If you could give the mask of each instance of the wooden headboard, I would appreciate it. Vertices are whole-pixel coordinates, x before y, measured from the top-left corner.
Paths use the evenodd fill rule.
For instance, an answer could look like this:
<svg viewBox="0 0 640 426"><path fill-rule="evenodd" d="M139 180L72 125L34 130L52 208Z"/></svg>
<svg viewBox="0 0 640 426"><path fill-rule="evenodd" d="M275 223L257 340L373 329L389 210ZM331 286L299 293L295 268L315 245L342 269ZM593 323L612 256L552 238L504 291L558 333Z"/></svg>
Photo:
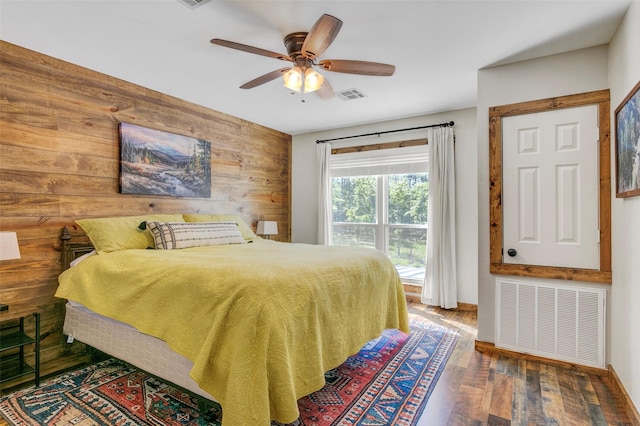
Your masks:
<svg viewBox="0 0 640 426"><path fill-rule="evenodd" d="M65 271L70 267L70 263L77 258L94 250L94 248L91 242L86 240L82 241L72 241L73 237L67 226L65 226L60 237L62 241L62 270Z"/></svg>

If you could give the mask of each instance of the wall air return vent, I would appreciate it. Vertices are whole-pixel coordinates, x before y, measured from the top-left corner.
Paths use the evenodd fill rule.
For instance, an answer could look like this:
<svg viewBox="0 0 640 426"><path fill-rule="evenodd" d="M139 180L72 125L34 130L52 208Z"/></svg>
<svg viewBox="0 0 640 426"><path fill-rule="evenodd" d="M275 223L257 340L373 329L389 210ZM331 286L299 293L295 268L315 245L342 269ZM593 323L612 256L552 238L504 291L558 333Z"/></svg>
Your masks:
<svg viewBox="0 0 640 426"><path fill-rule="evenodd" d="M366 97L366 95L362 92L357 89L347 89L349 90L345 90L337 92L335 94L338 98L344 101L349 101Z"/></svg>
<svg viewBox="0 0 640 426"><path fill-rule="evenodd" d="M584 365L602 369L605 369L605 310L606 290L574 285L545 284L511 279L496 279L496 347Z"/></svg>
<svg viewBox="0 0 640 426"><path fill-rule="evenodd" d="M194 9L195 9L211 1L212 0L179 0L179 2L184 4L188 6L189 8Z"/></svg>

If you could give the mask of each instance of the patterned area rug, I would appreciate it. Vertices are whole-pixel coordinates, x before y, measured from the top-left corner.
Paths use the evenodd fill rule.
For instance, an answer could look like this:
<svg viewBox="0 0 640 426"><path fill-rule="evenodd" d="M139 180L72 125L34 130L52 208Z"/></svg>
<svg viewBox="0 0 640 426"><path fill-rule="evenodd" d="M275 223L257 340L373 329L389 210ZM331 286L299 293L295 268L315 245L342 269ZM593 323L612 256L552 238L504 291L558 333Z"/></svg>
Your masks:
<svg viewBox="0 0 640 426"><path fill-rule="evenodd" d="M415 425L457 340L457 331L428 323L412 322L410 335L393 330L386 330L382 336L367 343L363 349L337 368L326 373L326 387L299 400L300 419L294 424L308 426L325 426L343 424L366 425ZM214 404L206 413L199 411L197 397L122 361L110 359L42 383L39 388L31 388L0 398L0 414L12 425L41 425L52 426L79 425L118 425L123 426L146 425L220 425L222 413L219 405Z"/></svg>

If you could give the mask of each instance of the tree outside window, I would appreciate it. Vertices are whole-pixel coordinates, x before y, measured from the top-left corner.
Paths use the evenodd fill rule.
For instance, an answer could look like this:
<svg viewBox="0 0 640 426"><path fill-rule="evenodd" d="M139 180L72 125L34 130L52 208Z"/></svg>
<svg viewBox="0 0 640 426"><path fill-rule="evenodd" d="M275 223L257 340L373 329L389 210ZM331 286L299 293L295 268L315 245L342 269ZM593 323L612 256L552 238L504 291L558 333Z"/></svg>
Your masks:
<svg viewBox="0 0 640 426"><path fill-rule="evenodd" d="M388 174L384 175L333 177L332 197L333 219L332 228L333 244L376 248L386 253L392 260L398 269L403 281L421 284L424 276L426 253L428 186L427 173L409 173L405 174Z"/></svg>

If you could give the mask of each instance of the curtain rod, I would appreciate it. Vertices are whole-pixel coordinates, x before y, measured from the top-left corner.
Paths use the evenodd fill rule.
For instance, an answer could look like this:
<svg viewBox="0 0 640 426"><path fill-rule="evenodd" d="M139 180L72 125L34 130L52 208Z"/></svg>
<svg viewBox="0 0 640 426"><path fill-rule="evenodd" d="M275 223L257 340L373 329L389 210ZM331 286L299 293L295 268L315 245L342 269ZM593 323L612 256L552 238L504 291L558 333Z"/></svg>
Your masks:
<svg viewBox="0 0 640 426"><path fill-rule="evenodd" d="M323 143L331 141L353 138L369 136L373 136L374 135L379 136L382 134L400 132L421 129L437 127L454 127L454 121L449 121L449 122L437 124L416 127L385 131L375 132L364 134L349 136L335 138L322 140L316 140L316 143Z"/></svg>

